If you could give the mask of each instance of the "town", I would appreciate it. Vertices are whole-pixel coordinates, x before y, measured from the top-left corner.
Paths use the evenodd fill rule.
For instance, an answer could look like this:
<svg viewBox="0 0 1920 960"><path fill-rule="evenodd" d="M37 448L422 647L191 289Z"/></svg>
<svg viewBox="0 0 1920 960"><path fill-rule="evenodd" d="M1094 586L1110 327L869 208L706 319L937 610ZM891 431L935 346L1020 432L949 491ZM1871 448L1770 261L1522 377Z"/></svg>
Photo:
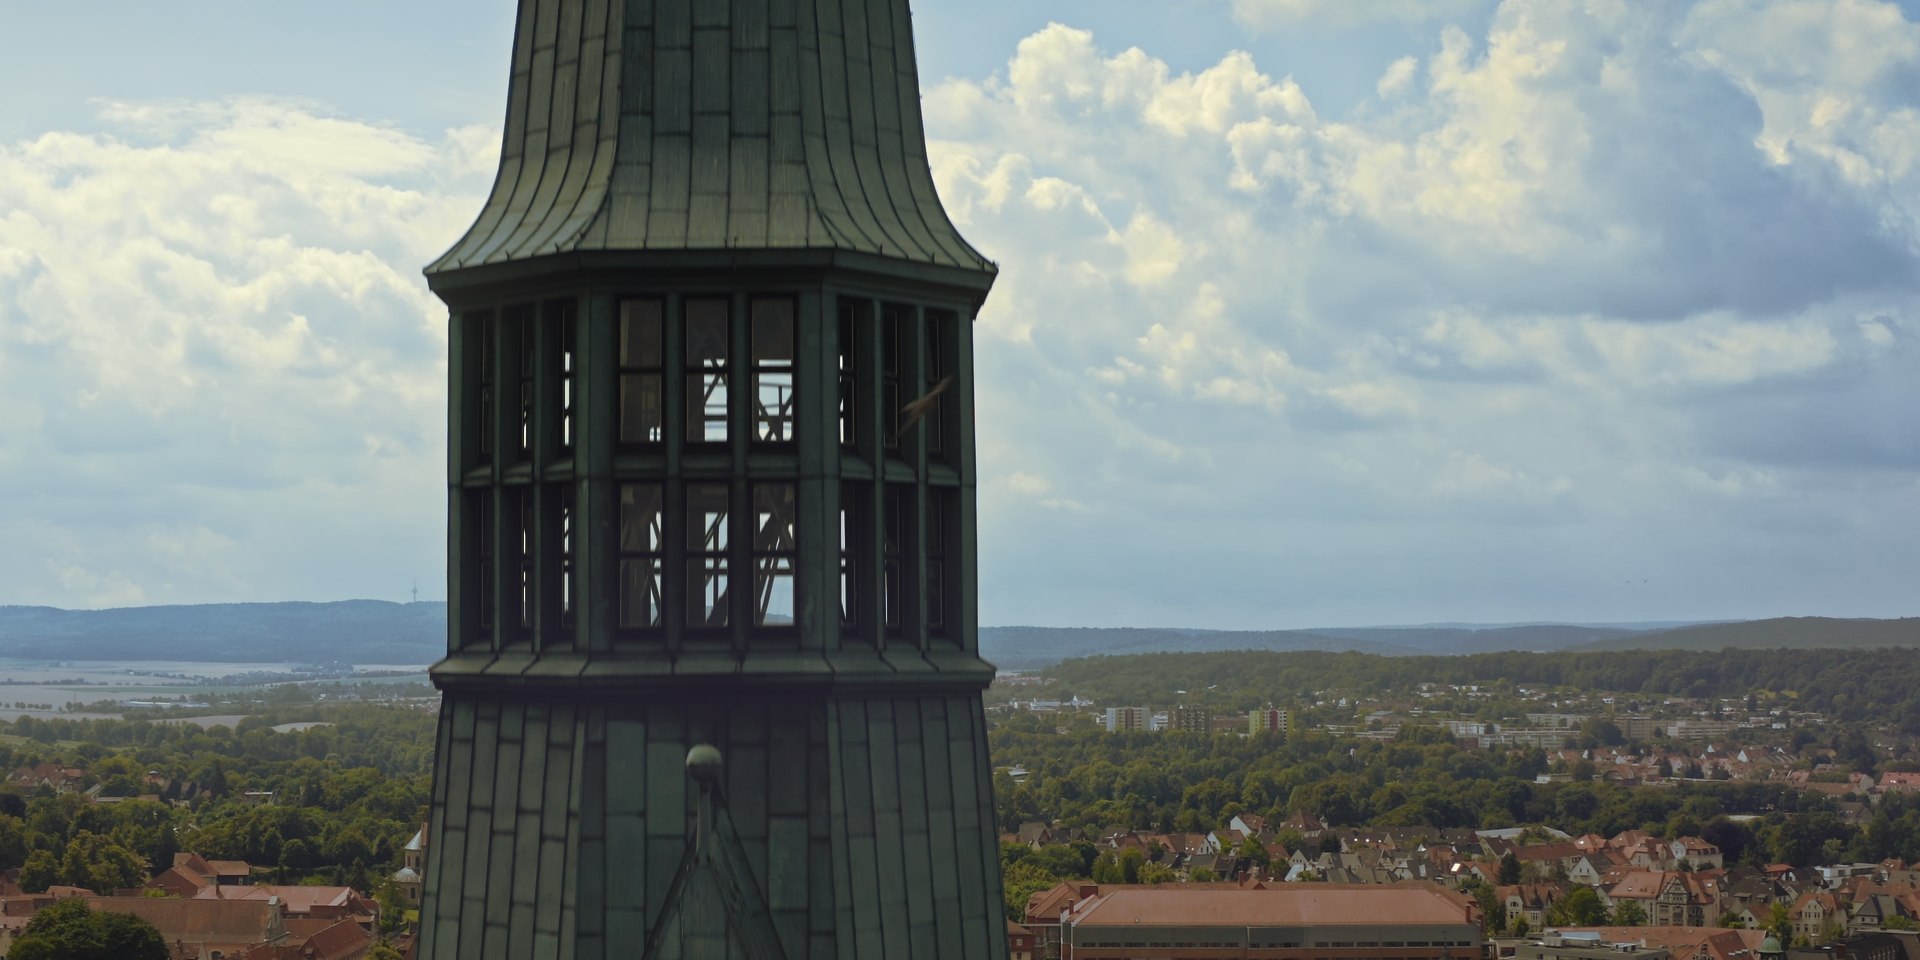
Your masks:
<svg viewBox="0 0 1920 960"><path fill-rule="evenodd" d="M1231 891L1373 888L1448 892L1499 956L1599 956L1610 950L1722 959L1759 956L1770 936L1782 951L1849 949L1849 955L1871 955L1870 935L1911 951L1920 908L1920 766L1914 734L1900 726L1836 714L1821 682L1795 691L1714 689L1692 696L1526 682L1415 682L1402 689L1366 682L1271 697L1254 680L1228 681L1209 657L1260 673L1258 653L1077 660L1055 670L1005 676L991 692L998 808L1011 934L1037 957L1145 957L1148 953L1074 951L1076 925L1088 924L1089 937L1116 912L1096 909L1118 890L1166 890L1174 927L1212 915L1203 898ZM1108 693L1138 693L1136 660L1150 660L1171 704L1108 705ZM1778 650L1755 658L1782 660L1800 655Z"/></svg>

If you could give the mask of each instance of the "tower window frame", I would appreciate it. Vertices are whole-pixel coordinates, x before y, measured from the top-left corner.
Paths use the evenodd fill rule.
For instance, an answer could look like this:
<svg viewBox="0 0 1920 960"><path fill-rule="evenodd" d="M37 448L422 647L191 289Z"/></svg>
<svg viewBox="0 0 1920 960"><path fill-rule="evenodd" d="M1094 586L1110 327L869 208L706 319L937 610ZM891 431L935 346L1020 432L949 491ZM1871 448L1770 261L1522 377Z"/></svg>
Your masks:
<svg viewBox="0 0 1920 960"><path fill-rule="evenodd" d="M554 355L553 362L557 383L554 388L557 410L556 448L560 457L571 457L575 445L576 383L578 361L576 309L573 300L561 300L549 304L549 314L553 329Z"/></svg>
<svg viewBox="0 0 1920 960"><path fill-rule="evenodd" d="M883 634L890 639L904 637L906 627L906 611L909 603L907 571L909 552L907 524L911 514L909 508L913 487L907 484L887 483L882 486L881 575Z"/></svg>
<svg viewBox="0 0 1920 960"><path fill-rule="evenodd" d="M512 461L525 462L532 458L536 440L536 390L538 343L537 313L531 304L511 309L506 331L513 341L514 394L516 427Z"/></svg>
<svg viewBox="0 0 1920 960"><path fill-rule="evenodd" d="M799 380L797 303L790 297L755 297L750 301L751 351L748 375L750 379L752 411L752 440L759 445L792 445L796 439Z"/></svg>
<svg viewBox="0 0 1920 960"><path fill-rule="evenodd" d="M475 466L489 465L494 458L497 426L496 419L497 400L496 379L496 325L494 312L487 311L474 314L467 334L474 340L468 351L473 368L477 409L469 428L475 439Z"/></svg>
<svg viewBox="0 0 1920 960"><path fill-rule="evenodd" d="M493 490L490 486L462 490L465 509L466 531L469 535L466 552L472 557L468 580L472 593L469 602L475 614L473 634L464 646L475 647L491 646L495 631L495 534Z"/></svg>
<svg viewBox="0 0 1920 960"><path fill-rule="evenodd" d="M943 461L949 458L948 440L951 432L951 412L956 407L949 402L957 383L957 316L949 310L926 310L922 336L925 371L922 391L931 407L918 423L924 433L927 453L930 459Z"/></svg>
<svg viewBox="0 0 1920 960"><path fill-rule="evenodd" d="M797 539L798 511L798 485L790 480L754 483L750 486L754 524L751 562L753 573L753 627L767 629L792 628L798 626L798 573L799 551Z"/></svg>
<svg viewBox="0 0 1920 960"><path fill-rule="evenodd" d="M685 556L682 583L686 600L684 611L688 633L725 630L732 625L731 534L731 486L724 482L690 482L685 485L683 520Z"/></svg>
<svg viewBox="0 0 1920 960"><path fill-rule="evenodd" d="M840 447L850 450L856 448L860 442L859 414L864 405L859 401L862 379L863 359L867 351L863 337L866 327L862 320L866 312L864 303L844 298L837 304L838 336L837 346L838 414L838 433Z"/></svg>
<svg viewBox="0 0 1920 960"><path fill-rule="evenodd" d="M576 490L571 482L552 484L549 491L553 519L552 554L549 567L553 592L554 623L562 630L571 630L576 624L575 612L577 604L576 560L578 520Z"/></svg>
<svg viewBox="0 0 1920 960"><path fill-rule="evenodd" d="M664 484L657 482L636 482L620 484L619 527L615 538L616 558L616 628L627 634L657 633L665 627L667 543L667 508Z"/></svg>
<svg viewBox="0 0 1920 960"><path fill-rule="evenodd" d="M952 546L952 535L957 522L958 491L953 488L931 485L926 489L925 558L926 567L923 598L929 635L936 638L943 638L947 635L951 617L947 607L953 595L950 573L949 551Z"/></svg>
<svg viewBox="0 0 1920 960"><path fill-rule="evenodd" d="M618 365L619 416L618 445L626 449L651 449L664 443L666 422L665 334L666 303L660 298L628 298L620 301Z"/></svg>
<svg viewBox="0 0 1920 960"><path fill-rule="evenodd" d="M690 296L683 301L682 310L686 405L685 444L690 448L723 446L730 441L732 354L732 304L728 298L715 296Z"/></svg>
<svg viewBox="0 0 1920 960"><path fill-rule="evenodd" d="M839 589L840 625L844 631L857 631L863 619L860 615L861 594L859 579L862 566L860 560L868 540L863 534L867 512L863 485L853 482L842 482L839 505Z"/></svg>
<svg viewBox="0 0 1920 960"><path fill-rule="evenodd" d="M505 487L511 565L509 569L511 591L508 597L511 615L506 625L511 639L516 641L530 639L536 623L535 575L536 535L535 511L533 489L525 484Z"/></svg>
<svg viewBox="0 0 1920 960"><path fill-rule="evenodd" d="M889 303L882 306L880 319L881 335L880 378L881 384L882 446L888 453L900 454L903 436L901 417L904 386L908 380L904 352L904 334L914 312L912 307L904 304Z"/></svg>

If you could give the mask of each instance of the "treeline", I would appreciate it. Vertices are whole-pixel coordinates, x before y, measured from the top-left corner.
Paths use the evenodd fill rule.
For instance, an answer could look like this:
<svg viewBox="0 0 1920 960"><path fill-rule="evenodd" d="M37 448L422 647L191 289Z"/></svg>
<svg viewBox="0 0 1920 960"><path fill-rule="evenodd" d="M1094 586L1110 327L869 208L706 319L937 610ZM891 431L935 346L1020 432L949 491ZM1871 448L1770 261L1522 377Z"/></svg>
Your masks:
<svg viewBox="0 0 1920 960"><path fill-rule="evenodd" d="M132 721L23 718L0 726L0 770L7 774L48 764L85 770L79 790L97 787L100 795L132 799L100 804L83 794L16 782L0 790L0 870L21 868L21 885L32 891L62 883L107 892L139 885L171 865L174 852L193 851L215 859L246 860L278 882L346 885L374 893L400 911L388 880L402 849L427 816L435 715L414 710L364 705L343 705L249 718L236 729ZM270 726L299 720L323 720L332 725L276 734Z"/></svg>
<svg viewBox="0 0 1920 960"><path fill-rule="evenodd" d="M1591 762L1554 771L1570 774L1571 781L1534 782L1549 766L1544 752L1520 750L1497 753L1461 748L1440 731L1407 728L1398 741L1339 740L1318 731L1288 740L1274 734L1248 738L1175 733L1111 734L1091 730L1063 735L1031 715L999 724L991 734L995 763L1025 766L1026 781L1016 785L1004 771L995 776L996 815L1004 833L1034 820L1076 827L1093 837L1114 830L1202 832L1226 826L1237 813L1257 814L1276 824L1294 812L1311 813L1336 826L1378 825L1489 829L1544 823L1576 834L1644 829L1664 836L1700 835L1722 847L1730 861L1814 864L1845 860L1920 859L1920 799L1896 797L1879 804L1866 826L1849 826L1828 797L1775 783L1701 782L1653 788L1594 781Z"/></svg>
<svg viewBox="0 0 1920 960"><path fill-rule="evenodd" d="M1169 704L1178 700L1203 702L1218 709L1248 710L1269 702L1300 701L1321 690L1366 694L1413 691L1419 683L1488 686L1497 689L1531 686L1692 698L1741 697L1761 691L1787 696L1798 706L1851 722L1884 722L1910 734L1920 734L1920 659L1910 650L1784 650L1488 653L1459 656L1387 657L1361 653L1289 652L1178 653L1086 658L1061 663L1047 670L1062 697L1079 694L1102 704Z"/></svg>

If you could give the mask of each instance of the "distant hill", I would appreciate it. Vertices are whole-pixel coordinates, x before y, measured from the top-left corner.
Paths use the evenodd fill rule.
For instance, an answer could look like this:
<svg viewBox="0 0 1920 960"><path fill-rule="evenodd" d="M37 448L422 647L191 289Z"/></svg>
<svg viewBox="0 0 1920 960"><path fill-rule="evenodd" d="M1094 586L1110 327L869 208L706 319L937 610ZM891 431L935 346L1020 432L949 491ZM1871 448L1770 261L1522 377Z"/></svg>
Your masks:
<svg viewBox="0 0 1920 960"><path fill-rule="evenodd" d="M1016 626L982 628L980 635L981 657L1006 670L1034 670L1076 657L1161 652L1201 652L1250 650L1283 651L1347 651L1389 655L1407 655L1421 651L1368 639L1336 637L1298 631L1212 631L1168 628L1066 628Z"/></svg>
<svg viewBox="0 0 1920 960"><path fill-rule="evenodd" d="M1503 651L1598 651L1640 649L1716 650L1720 649L1920 647L1920 618L1897 620L1795 618L1711 624L1609 624L1439 625L1264 631L1217 631L1175 628L1065 628L1018 626L982 628L982 657L1006 670L1034 670L1077 657L1162 652L1206 652L1241 650L1358 652L1389 656L1425 654L1459 655ZM444 653L447 624L446 604L358 600L323 603L272 603L142 607L89 611L0 605L0 657L61 660L160 660L275 663L280 662L431 663Z"/></svg>
<svg viewBox="0 0 1920 960"><path fill-rule="evenodd" d="M1894 647L1920 647L1920 618L1886 620L1804 617L1690 626L1626 637L1600 639L1571 648L1580 652L1633 649L1717 650L1724 649L1848 649Z"/></svg>
<svg viewBox="0 0 1920 960"><path fill-rule="evenodd" d="M1319 635L1372 641L1432 654L1461 654L1514 651L1548 652L1606 640L1624 640L1647 632L1639 626L1544 624L1493 626L1455 625L1407 627L1316 628L1308 632Z"/></svg>
<svg viewBox="0 0 1920 960"><path fill-rule="evenodd" d="M42 607L0 606L0 656L52 660L168 660L202 662L344 662L374 664L421 664L435 662L446 650L447 612L445 603L425 602L405 604L368 600L319 603L273 603L161 606L79 611Z"/></svg>
<svg viewBox="0 0 1920 960"><path fill-rule="evenodd" d="M1077 657L1158 652L1204 652L1238 650L1361 652L1392 656L1419 655L1468 655L1480 653L1683 649L1688 650L1920 646L1920 619L1886 620L1799 618L1755 621L1698 623L1442 625L1316 628L1310 630L1246 632L1169 629L1084 629L1017 627L985 628L980 635L983 657L1005 669L1030 670Z"/></svg>

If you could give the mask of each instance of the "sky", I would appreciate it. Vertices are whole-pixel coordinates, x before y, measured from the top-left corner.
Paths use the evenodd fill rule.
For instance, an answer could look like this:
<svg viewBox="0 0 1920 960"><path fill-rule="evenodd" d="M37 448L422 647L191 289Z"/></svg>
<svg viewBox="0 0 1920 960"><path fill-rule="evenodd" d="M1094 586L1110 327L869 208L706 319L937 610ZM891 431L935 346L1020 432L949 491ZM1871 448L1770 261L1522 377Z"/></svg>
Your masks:
<svg viewBox="0 0 1920 960"><path fill-rule="evenodd" d="M1273 628L1428 622L1619 621L1920 615L1920 2L1906 0L916 0L915 18L932 165L946 205L967 237L1002 267L977 324L982 615L984 624ZM0 603L78 606L444 596L445 313L419 274L477 214L497 160L514 5L500 0L302 3L98 1L0 6Z"/></svg>

